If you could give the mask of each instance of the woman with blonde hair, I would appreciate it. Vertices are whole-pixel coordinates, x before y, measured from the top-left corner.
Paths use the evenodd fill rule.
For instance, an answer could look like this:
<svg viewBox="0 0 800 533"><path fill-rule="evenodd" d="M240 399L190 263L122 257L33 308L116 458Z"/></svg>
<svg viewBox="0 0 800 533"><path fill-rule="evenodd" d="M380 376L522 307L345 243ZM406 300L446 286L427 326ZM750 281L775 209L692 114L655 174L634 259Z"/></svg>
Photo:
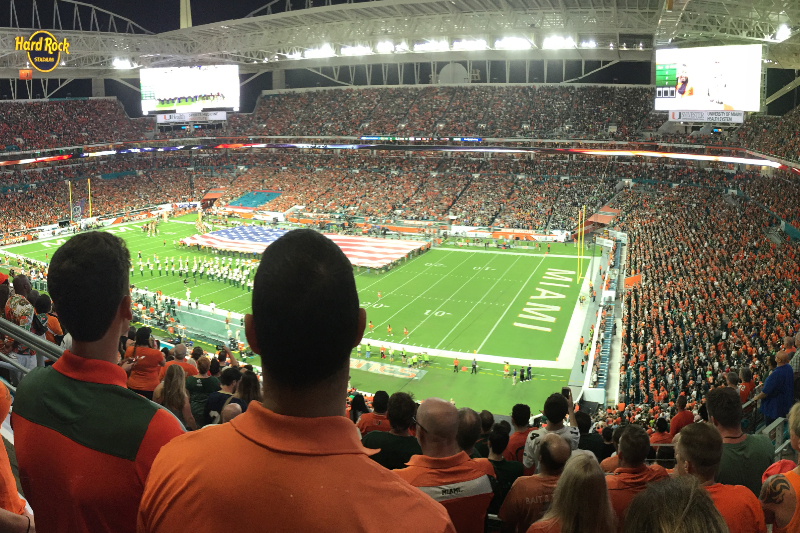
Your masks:
<svg viewBox="0 0 800 533"><path fill-rule="evenodd" d="M191 411L189 395L186 390L185 379L185 371L178 365L172 365L167 367L166 373L163 381L156 388L153 395L153 400L162 405L175 415L182 424L189 430L196 430L197 426Z"/></svg>
<svg viewBox="0 0 800 533"><path fill-rule="evenodd" d="M593 454L578 454L568 460L554 490L551 507L539 522L532 524L527 533L614 533L616 526L616 521L609 501L605 475Z"/></svg>
<svg viewBox="0 0 800 533"><path fill-rule="evenodd" d="M624 533L728 533L729 529L708 493L694 476L680 476L667 478L661 481L649 484L646 489L633 499L625 516Z"/></svg>

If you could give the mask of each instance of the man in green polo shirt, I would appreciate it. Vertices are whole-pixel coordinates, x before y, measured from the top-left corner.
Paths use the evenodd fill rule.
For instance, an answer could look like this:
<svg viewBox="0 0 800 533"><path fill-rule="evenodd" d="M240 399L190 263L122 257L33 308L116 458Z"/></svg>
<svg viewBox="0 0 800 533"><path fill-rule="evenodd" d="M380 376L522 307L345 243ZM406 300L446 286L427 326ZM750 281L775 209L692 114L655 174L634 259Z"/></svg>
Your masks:
<svg viewBox="0 0 800 533"><path fill-rule="evenodd" d="M411 365L413 368L417 368L418 362L418 358L417 354L414 354L411 358Z"/></svg>

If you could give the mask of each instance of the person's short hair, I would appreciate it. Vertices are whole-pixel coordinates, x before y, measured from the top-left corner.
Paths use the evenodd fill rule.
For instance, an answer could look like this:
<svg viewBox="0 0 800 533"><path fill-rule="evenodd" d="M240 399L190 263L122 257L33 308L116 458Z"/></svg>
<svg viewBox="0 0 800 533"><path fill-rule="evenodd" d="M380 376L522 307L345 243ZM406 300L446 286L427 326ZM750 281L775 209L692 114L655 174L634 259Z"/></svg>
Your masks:
<svg viewBox="0 0 800 533"><path fill-rule="evenodd" d="M209 371L211 375L215 375L219 373L221 368L219 360L216 358L214 358L210 360L210 364Z"/></svg>
<svg viewBox="0 0 800 533"><path fill-rule="evenodd" d="M490 411L486 410L482 410L479 414L481 421L481 429L483 433L490 432L494 423L494 417Z"/></svg>
<svg viewBox="0 0 800 533"><path fill-rule="evenodd" d="M664 418L658 418L655 423L656 430L659 432L667 432L669 429L669 425L666 419Z"/></svg>
<svg viewBox="0 0 800 533"><path fill-rule="evenodd" d="M458 427L456 439L459 446L462 450L468 450L473 447L480 436L481 427L480 418L477 412L470 408L465 407L458 410Z"/></svg>
<svg viewBox="0 0 800 533"><path fill-rule="evenodd" d="M198 360L204 355L204 351L201 347L197 346L192 349L191 356L192 359Z"/></svg>
<svg viewBox="0 0 800 533"><path fill-rule="evenodd" d="M373 397L372 405L374 412L381 413L385 413L388 406L389 396L387 392L382 390L378 390L380 391L376 391Z"/></svg>
<svg viewBox="0 0 800 533"><path fill-rule="evenodd" d="M211 360L205 356L201 356L197 361L197 370L200 375L205 375L209 370L211 364Z"/></svg>
<svg viewBox="0 0 800 533"><path fill-rule="evenodd" d="M37 314L41 314L49 312L51 310L52 304L50 297L45 294L41 294L36 300L34 306L35 311Z"/></svg>
<svg viewBox="0 0 800 533"><path fill-rule="evenodd" d="M511 424L506 420L502 420L498 422L497 423L497 424L503 427L509 434L510 436L512 429Z"/></svg>
<svg viewBox="0 0 800 533"><path fill-rule="evenodd" d="M567 454L565 462L560 462L554 459L549 448L549 445L546 439L542 439L539 449L540 455L540 462L548 472L555 472L564 468L565 465L570 456Z"/></svg>
<svg viewBox="0 0 800 533"><path fill-rule="evenodd" d="M568 402L566 397L559 393L552 393L546 400L543 409L543 413L549 422L557 423L562 422L568 413Z"/></svg>
<svg viewBox="0 0 800 533"><path fill-rule="evenodd" d="M611 439L614 444L618 445L620 441L622 435L627 427L628 426L624 426L620 425L615 428Z"/></svg>
<svg viewBox="0 0 800 533"><path fill-rule="evenodd" d="M740 379L738 374L734 372L728 372L726 375L726 380L729 386L736 386L740 383Z"/></svg>
<svg viewBox="0 0 800 533"><path fill-rule="evenodd" d="M60 320L70 333L74 341L93 342L102 338L108 330L123 299L129 295L129 278L130 256L124 241L111 233L94 231L75 235L55 251L49 265L48 288Z"/></svg>
<svg viewBox="0 0 800 533"><path fill-rule="evenodd" d="M605 440L603 441L612 442L614 432L614 428L610 426L607 426L602 429L602 438Z"/></svg>
<svg viewBox="0 0 800 533"><path fill-rule="evenodd" d="M691 463L703 479L709 479L714 477L721 461L723 450L723 440L717 429L712 424L690 424L681 429L677 445L682 459L687 460Z"/></svg>
<svg viewBox="0 0 800 533"><path fill-rule="evenodd" d="M511 416L512 420L516 426L521 427L526 427L528 426L531 414L531 410L529 406L525 404L515 404L512 409Z"/></svg>
<svg viewBox="0 0 800 533"><path fill-rule="evenodd" d="M687 404L687 400L686 396L679 396L676 402L676 407L679 409L685 409Z"/></svg>
<svg viewBox="0 0 800 533"><path fill-rule="evenodd" d="M403 392L396 392L389 397L387 408L387 417L392 428L396 431L402 432L408 430L412 423L413 418L416 412L416 403L410 394Z"/></svg>
<svg viewBox="0 0 800 533"><path fill-rule="evenodd" d="M228 367L221 373L220 377L220 381L222 385L226 386L230 386L235 382L240 381L242 376L240 372L237 368L233 367Z"/></svg>
<svg viewBox="0 0 800 533"><path fill-rule="evenodd" d="M790 348L795 346L795 341L794 337L790 336L785 336L784 339L783 344Z"/></svg>
<svg viewBox="0 0 800 533"><path fill-rule="evenodd" d="M580 434L586 434L590 432L592 423L591 418L589 414L582 411L575 412L575 418Z"/></svg>
<svg viewBox="0 0 800 533"><path fill-rule="evenodd" d="M264 369L277 384L298 387L314 385L338 372L347 366L352 348L359 337L359 301L351 263L340 248L326 236L309 229L299 229L288 232L266 248L255 276L252 306L254 331ZM309 326L314 328L316 342L297 342L306 336Z"/></svg>
<svg viewBox="0 0 800 533"><path fill-rule="evenodd" d="M642 426L635 424L629 424L625 429L621 436L618 447L618 453L629 465L636 466L644 463L651 449L651 444L648 436L645 430Z"/></svg>
<svg viewBox="0 0 800 533"><path fill-rule="evenodd" d="M672 531L682 533L721 533L729 531L726 524L708 493L694 476L680 476L678 477L668 477L660 481L648 484L645 490L634 497L625 515L624 533L652 533L666 531Z"/></svg>
<svg viewBox="0 0 800 533"><path fill-rule="evenodd" d="M748 383L752 380L753 376L752 372L749 367L743 367L740 371L741 382Z"/></svg>
<svg viewBox="0 0 800 533"><path fill-rule="evenodd" d="M508 424L496 423L491 428L488 437L488 443L491 451L497 454L501 454L507 448L510 437L510 426L506 427Z"/></svg>
<svg viewBox="0 0 800 533"><path fill-rule="evenodd" d="M136 330L135 339L135 344L142 346L148 346L152 330L148 327L144 326Z"/></svg>
<svg viewBox="0 0 800 533"><path fill-rule="evenodd" d="M706 396L706 404L709 416L714 418L718 424L726 428L736 428L740 427L743 416L743 410L740 397L738 391L728 387L718 387L708 392Z"/></svg>

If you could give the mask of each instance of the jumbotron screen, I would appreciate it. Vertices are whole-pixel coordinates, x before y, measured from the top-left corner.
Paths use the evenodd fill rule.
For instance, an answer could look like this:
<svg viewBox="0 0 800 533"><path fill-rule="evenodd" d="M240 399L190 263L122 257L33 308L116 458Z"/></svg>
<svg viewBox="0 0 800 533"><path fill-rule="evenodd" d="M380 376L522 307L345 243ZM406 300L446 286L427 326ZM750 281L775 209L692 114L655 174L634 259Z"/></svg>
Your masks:
<svg viewBox="0 0 800 533"><path fill-rule="evenodd" d="M761 45L756 44L676 49L656 49L656 88L655 109L664 111L683 110L717 110L760 111L762 49Z"/></svg>
<svg viewBox="0 0 800 533"><path fill-rule="evenodd" d="M140 76L142 107L143 114L156 113L168 110L174 110L178 113L191 112L200 112L205 108L233 108L233 112L239 110L240 100L239 65L215 65L209 66L141 69Z"/></svg>

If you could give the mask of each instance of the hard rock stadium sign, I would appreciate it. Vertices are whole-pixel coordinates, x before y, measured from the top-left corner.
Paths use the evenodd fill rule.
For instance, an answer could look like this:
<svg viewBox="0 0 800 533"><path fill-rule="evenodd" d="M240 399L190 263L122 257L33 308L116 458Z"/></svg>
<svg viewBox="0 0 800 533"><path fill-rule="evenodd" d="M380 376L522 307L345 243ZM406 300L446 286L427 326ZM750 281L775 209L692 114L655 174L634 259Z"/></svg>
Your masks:
<svg viewBox="0 0 800 533"><path fill-rule="evenodd" d="M61 53L69 54L69 44L66 38L60 41L47 31L40 30L35 32L29 37L27 41L22 37L15 37L15 51L23 51L27 52L28 58L32 67L41 72L51 72L60 65Z"/></svg>

